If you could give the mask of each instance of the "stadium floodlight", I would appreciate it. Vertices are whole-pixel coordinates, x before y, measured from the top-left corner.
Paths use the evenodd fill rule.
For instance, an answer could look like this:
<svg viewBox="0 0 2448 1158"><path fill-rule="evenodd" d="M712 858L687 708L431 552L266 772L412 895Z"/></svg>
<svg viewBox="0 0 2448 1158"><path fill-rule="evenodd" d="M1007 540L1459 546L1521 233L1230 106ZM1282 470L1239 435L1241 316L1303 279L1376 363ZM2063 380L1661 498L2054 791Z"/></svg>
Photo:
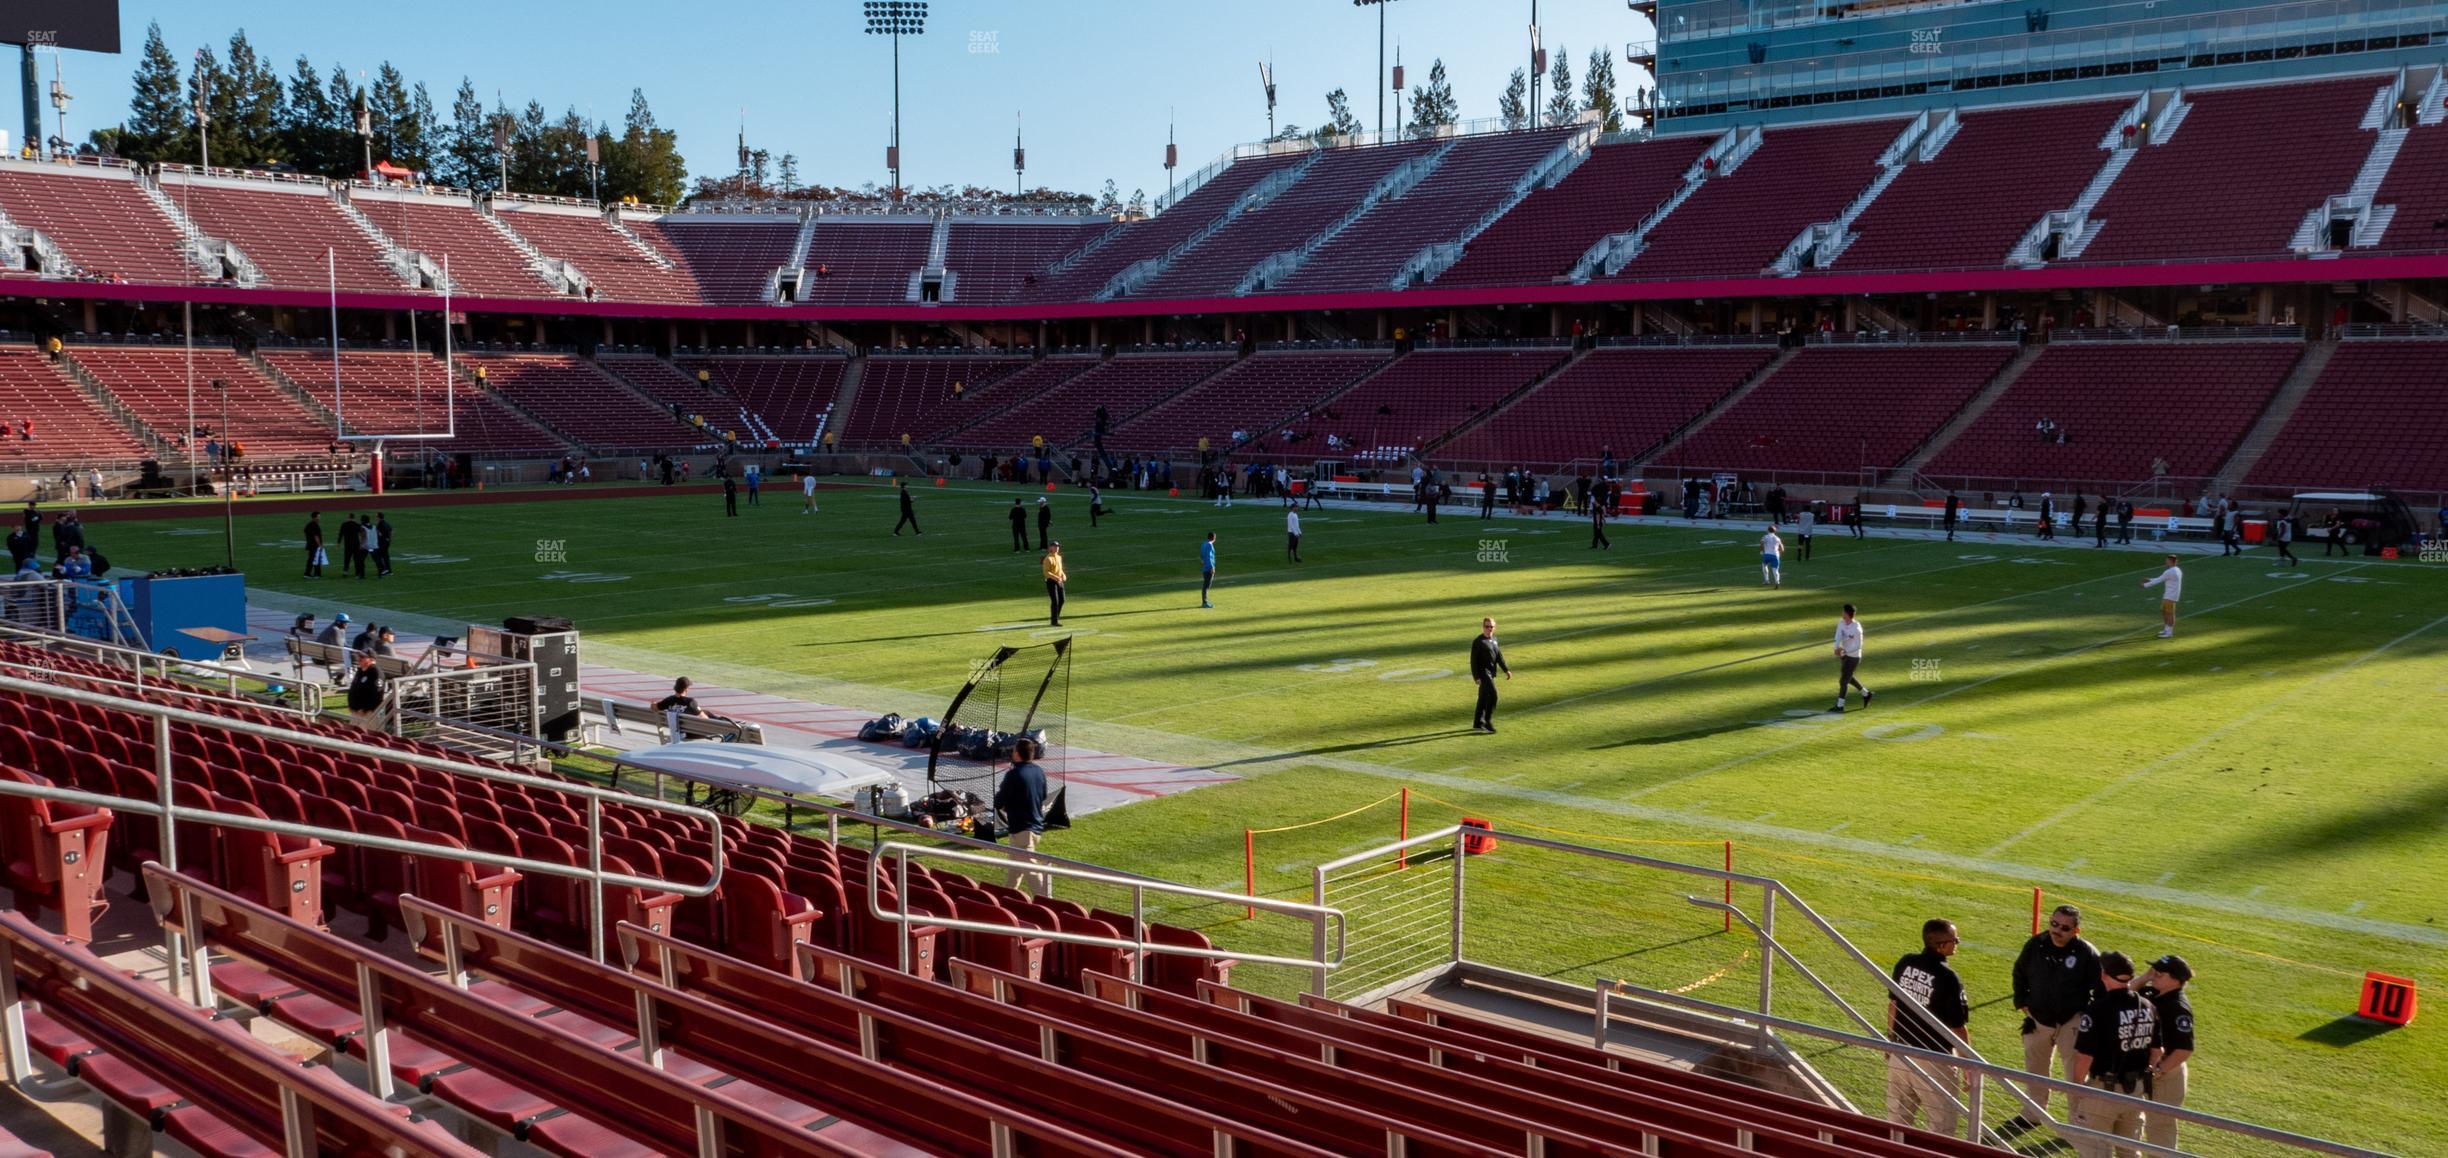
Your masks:
<svg viewBox="0 0 2448 1158"><path fill-rule="evenodd" d="M893 59L893 112L891 141L887 159L892 176L892 198L896 203L901 199L900 131L900 89L898 47L902 35L923 35L928 5L924 0L865 0L863 6L867 33L892 37Z"/></svg>
<svg viewBox="0 0 2448 1158"><path fill-rule="evenodd" d="M1378 99L1377 130L1381 136L1384 130L1384 109L1386 88L1385 55L1386 27L1385 8L1395 0L1351 0L1355 6L1375 6L1379 12L1378 65L1376 86Z"/></svg>

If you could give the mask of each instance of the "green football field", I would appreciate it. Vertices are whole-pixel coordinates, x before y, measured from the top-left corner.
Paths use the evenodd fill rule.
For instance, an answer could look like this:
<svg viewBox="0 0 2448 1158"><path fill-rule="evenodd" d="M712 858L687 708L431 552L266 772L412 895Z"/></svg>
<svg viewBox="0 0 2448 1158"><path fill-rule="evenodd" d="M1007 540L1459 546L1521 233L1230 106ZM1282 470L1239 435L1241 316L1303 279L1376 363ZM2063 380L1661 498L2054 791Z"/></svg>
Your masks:
<svg viewBox="0 0 2448 1158"><path fill-rule="evenodd" d="M1236 782L1097 813L1048 838L1047 851L1202 886L1240 888L1245 830L1356 816L1257 838L1261 892L1305 898L1309 865L1394 839L1397 791L1410 787L1415 832L1472 814L1507 828L1673 860L1715 863L1732 840L1739 870L1780 878L1882 966L1917 945L1925 917L1958 920L1976 1044L1994 1060L2017 1061L2006 972L2031 923L2032 888L2085 907L2087 937L2142 960L2176 951L2192 962L2201 1031L2191 1106L2407 1154L2448 1152L2448 1060L2429 1019L2392 1032L2350 1019L2365 969L2406 976L2448 1001L2448 774L2436 715L2448 687L2448 565L2352 560L2189 557L2180 634L2157 640L2156 555L2071 545L1818 536L1815 559L1789 552L1783 589L1762 588L1755 523L1611 528L1612 550L1589 550L1586 523L1335 509L1307 513L1302 563L1284 560L1281 507L1109 495L1115 514L1094 530L1077 491L1054 497L1072 583L1064 627L1076 640L1071 742L1234 774ZM893 537L894 499L876 487L826 491L813 517L790 492L726 520L716 494L394 509L400 570L382 583L298 577L298 515L241 515L238 555L260 602L385 610L409 628L558 613L580 624L590 660L882 713L934 714L996 644L1044 637L1037 555L1011 551L1004 511L1022 488L921 487L922 536ZM1618 978L1738 1005L1756 998L1755 942L1681 899L1713 883L1502 847L1471 864L1471 955L1575 981ZM219 514L96 526L93 537L125 569L220 560ZM1482 615L1495 615L1513 668L1493 736L1471 733L1467 648ZM1837 606L1860 605L1874 706L1831 715ZM1242 952L1305 952L1306 927L1218 908L1184 915ZM1879 993L1816 940L1811 965L1874 1014ZM1835 1024L1840 1015L1780 969L1778 1011ZM1198 608L1196 543L1210 529L1221 537L1215 609Z"/></svg>

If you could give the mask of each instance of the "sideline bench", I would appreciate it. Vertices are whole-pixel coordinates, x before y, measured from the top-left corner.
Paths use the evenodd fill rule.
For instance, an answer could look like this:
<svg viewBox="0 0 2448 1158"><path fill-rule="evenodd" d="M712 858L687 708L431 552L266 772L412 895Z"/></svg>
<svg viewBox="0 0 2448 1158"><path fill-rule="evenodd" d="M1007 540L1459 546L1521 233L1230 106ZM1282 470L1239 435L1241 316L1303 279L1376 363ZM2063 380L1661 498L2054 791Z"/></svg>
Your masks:
<svg viewBox="0 0 2448 1158"><path fill-rule="evenodd" d="M657 730L666 743L687 740L709 740L763 745L766 741L761 725L714 716L682 714L677 716L679 735L672 735L666 713L656 710L649 704L606 697L595 697L598 714L615 726L633 724Z"/></svg>

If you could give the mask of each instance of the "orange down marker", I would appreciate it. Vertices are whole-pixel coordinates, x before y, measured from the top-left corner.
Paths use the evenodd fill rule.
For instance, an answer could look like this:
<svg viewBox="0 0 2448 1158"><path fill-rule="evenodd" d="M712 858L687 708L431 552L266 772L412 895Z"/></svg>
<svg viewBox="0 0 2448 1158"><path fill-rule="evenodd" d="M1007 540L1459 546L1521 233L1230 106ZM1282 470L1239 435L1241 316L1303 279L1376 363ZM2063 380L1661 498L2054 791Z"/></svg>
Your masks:
<svg viewBox="0 0 2448 1158"><path fill-rule="evenodd" d="M2413 1022L2417 1009L2417 990L2413 981L2368 970L2365 976L2358 1016L2391 1025L2405 1026Z"/></svg>

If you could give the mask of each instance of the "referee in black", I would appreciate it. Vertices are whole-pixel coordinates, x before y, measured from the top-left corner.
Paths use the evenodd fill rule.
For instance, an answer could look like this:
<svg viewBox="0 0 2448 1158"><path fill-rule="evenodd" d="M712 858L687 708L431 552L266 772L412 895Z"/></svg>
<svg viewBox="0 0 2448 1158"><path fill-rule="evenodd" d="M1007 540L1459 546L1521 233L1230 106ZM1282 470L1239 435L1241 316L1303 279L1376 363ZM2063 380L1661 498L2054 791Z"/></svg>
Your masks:
<svg viewBox="0 0 2448 1158"><path fill-rule="evenodd" d="M1473 725L1474 730L1494 734L1492 716L1499 698L1495 684L1499 671L1509 682L1511 673L1496 636L1497 621L1491 617L1483 619L1481 634L1473 640L1470 661L1472 677L1479 687Z"/></svg>
<svg viewBox="0 0 2448 1158"><path fill-rule="evenodd" d="M2134 990L2135 968L2125 953L2104 952L2099 959L2101 989L2079 1021L2075 1048L2067 1069L2070 1081L2146 1100L2152 1096L2151 1061L2158 1042L2157 1006ZM2143 1112L2127 1104L2089 1096L2076 1096L2072 1100L2072 1125L2125 1138L2140 1138ZM2112 1144L2090 1137L2075 1139L2075 1150L2085 1158L2109 1158Z"/></svg>

